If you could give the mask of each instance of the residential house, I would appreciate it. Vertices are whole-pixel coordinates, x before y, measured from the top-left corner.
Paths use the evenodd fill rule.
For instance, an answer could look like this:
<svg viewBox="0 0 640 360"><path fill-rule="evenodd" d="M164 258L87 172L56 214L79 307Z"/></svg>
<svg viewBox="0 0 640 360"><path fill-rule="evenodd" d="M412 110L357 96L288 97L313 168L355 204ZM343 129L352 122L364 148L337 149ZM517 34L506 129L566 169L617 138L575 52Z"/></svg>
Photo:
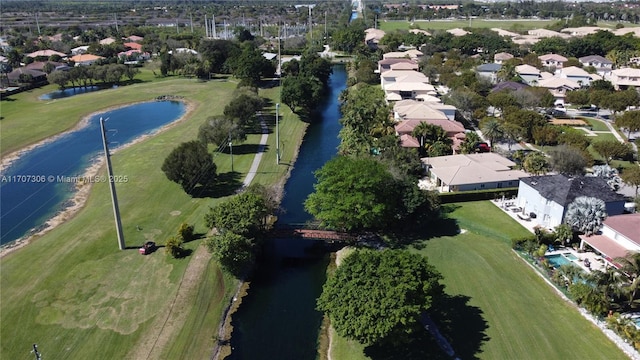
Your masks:
<svg viewBox="0 0 640 360"><path fill-rule="evenodd" d="M625 89L629 87L635 87L636 89L640 88L640 69L634 68L620 68L612 71L610 80L616 90Z"/></svg>
<svg viewBox="0 0 640 360"><path fill-rule="evenodd" d="M563 63L569 60L565 57L557 54L550 53L552 54L546 54L538 57L538 58L542 63L543 66L549 68L555 68L556 72L563 67Z"/></svg>
<svg viewBox="0 0 640 360"><path fill-rule="evenodd" d="M497 84L498 73L502 66L501 64L493 63L488 63L480 65L476 68L476 73L481 77L488 80L493 84Z"/></svg>
<svg viewBox="0 0 640 360"><path fill-rule="evenodd" d="M640 37L640 27L626 27L622 28L613 30L613 33L617 36L623 36L630 33L634 36L636 37Z"/></svg>
<svg viewBox="0 0 640 360"><path fill-rule="evenodd" d="M603 77L609 77L613 68L613 62L599 55L588 55L590 56L585 56L578 59L581 64L585 67L589 66L595 68L598 74Z"/></svg>
<svg viewBox="0 0 640 360"><path fill-rule="evenodd" d="M29 83L33 84L42 83L47 80L45 72L39 70L33 69L29 69L25 67L14 69L14 70L7 74L6 75L6 79L8 80L8 84L15 85L21 83Z"/></svg>
<svg viewBox="0 0 640 360"><path fill-rule="evenodd" d="M378 46L379 41L383 38L386 33L382 30L373 28L370 28L365 30L365 44L371 48L377 48Z"/></svg>
<svg viewBox="0 0 640 360"><path fill-rule="evenodd" d="M31 58L44 57L48 58L55 55L59 56L62 58L66 57L66 54L53 50L48 49L46 50L40 50L27 54L26 55L26 56Z"/></svg>
<svg viewBox="0 0 640 360"><path fill-rule="evenodd" d="M528 35L533 36L534 36L540 39L542 38L559 37L563 39L567 39L571 38L571 36L567 34L562 33L546 29L539 28L537 29L533 29L528 31Z"/></svg>
<svg viewBox="0 0 640 360"><path fill-rule="evenodd" d="M486 189L511 188L518 186L520 179L530 176L525 172L518 170L513 170L516 164L512 161L495 153L478 153L476 154L463 154L422 158L422 162L427 171L427 176L433 188L441 192L469 191Z"/></svg>
<svg viewBox="0 0 640 360"><path fill-rule="evenodd" d="M102 45L109 45L117 41L114 38L110 37L107 38L103 39L99 41L99 44Z"/></svg>
<svg viewBox="0 0 640 360"><path fill-rule="evenodd" d="M536 85L540 78L540 70L530 65L525 64L521 65L515 67L516 74L517 73L526 85Z"/></svg>
<svg viewBox="0 0 640 360"><path fill-rule="evenodd" d="M409 32L415 34L422 34L427 36L431 36L431 33L427 31L420 29L410 29Z"/></svg>
<svg viewBox="0 0 640 360"><path fill-rule="evenodd" d="M411 70L391 70L381 74L380 79L382 88L385 92L385 97L387 101L396 101L406 99L415 99L421 96L432 95L437 95L437 93L434 86L430 84L427 76L419 72Z"/></svg>
<svg viewBox="0 0 640 360"><path fill-rule="evenodd" d="M498 35L505 37L512 38L514 38L520 36L520 34L518 33L508 31L503 29L497 28L491 28L491 30L498 33Z"/></svg>
<svg viewBox="0 0 640 360"><path fill-rule="evenodd" d="M499 52L501 53L496 53L494 56L494 63L498 64L502 64L504 62L514 58L515 57L511 54L504 52Z"/></svg>
<svg viewBox="0 0 640 360"><path fill-rule="evenodd" d="M143 52L139 50L130 50L118 53L118 57L124 61L124 64L130 65L137 64L144 61L149 60L151 57L150 53L146 52Z"/></svg>
<svg viewBox="0 0 640 360"><path fill-rule="evenodd" d="M612 31L608 28L597 27L589 26L585 26L583 27L567 28L561 29L561 33L567 34L573 37L582 37L587 35L591 35L596 33L599 31Z"/></svg>
<svg viewBox="0 0 640 360"><path fill-rule="evenodd" d="M599 75L595 74L591 74L587 72L581 68L574 66L569 66L571 67L562 68L559 73L559 78L567 79L575 82L583 87L590 86L591 82L596 80L600 80L603 78Z"/></svg>
<svg viewBox="0 0 640 360"><path fill-rule="evenodd" d="M167 53L172 54L180 54L184 53L187 54L198 55L198 52L195 50L187 48L177 48L174 50L172 50Z"/></svg>
<svg viewBox="0 0 640 360"><path fill-rule="evenodd" d="M104 57L99 56L91 54L79 54L69 58L69 60L74 62L76 67L77 66L86 66L91 65L97 61L101 59L104 59Z"/></svg>
<svg viewBox="0 0 640 360"><path fill-rule="evenodd" d="M505 81L499 83L495 86L492 88L491 92L497 92L506 90L509 91L516 91L524 89L530 87L529 85L517 82L511 81Z"/></svg>
<svg viewBox="0 0 640 360"><path fill-rule="evenodd" d="M384 53L383 55L383 59L401 59L405 58L417 61L424 55L421 51L414 49L408 49L410 50Z"/></svg>
<svg viewBox="0 0 640 360"><path fill-rule="evenodd" d="M134 42L127 42L122 45L126 46L124 47L132 50L142 51L142 44Z"/></svg>
<svg viewBox="0 0 640 360"><path fill-rule="evenodd" d="M617 193L607 184L606 180L600 177L589 177L585 176L571 177L563 175L550 175L548 176L537 176L521 179L516 204L523 209L524 214L532 214L532 221L545 228L553 228L563 223L568 205L578 197L584 196L597 198L603 200L606 205L606 210L609 216L623 214L625 200L624 196Z"/></svg>
<svg viewBox="0 0 640 360"><path fill-rule="evenodd" d="M71 49L71 53L72 57L74 55L84 54L87 53L89 46L87 45L83 46L76 47Z"/></svg>
<svg viewBox="0 0 640 360"><path fill-rule="evenodd" d="M640 213L628 214L609 216L604 220L602 229L600 233L592 236L581 235L580 249L584 249L585 245L589 245L593 249L601 254L609 264L618 267L620 266L613 260L619 257L624 257L630 252L640 252Z"/></svg>
<svg viewBox="0 0 640 360"><path fill-rule="evenodd" d="M396 122L395 129L397 134L401 137L401 141L403 135L411 135L416 126L424 122L441 127L454 144L459 146L460 141L455 140L464 139L464 136L460 137L466 131L463 124L455 120L455 107L435 102L427 102L411 100L402 100L394 103L394 119Z"/></svg>
<svg viewBox="0 0 640 360"><path fill-rule="evenodd" d="M130 42L132 42L141 43L144 39L144 37L139 36L135 35L131 35L131 36L123 39Z"/></svg>
<svg viewBox="0 0 640 360"><path fill-rule="evenodd" d="M419 69L418 63L410 59L404 58L396 59L398 58L389 58L378 61L378 69L374 72L379 73L383 73L392 70L397 70L399 71L404 70L409 70L418 71Z"/></svg>
<svg viewBox="0 0 640 360"><path fill-rule="evenodd" d="M539 80L537 86L547 88L555 98L555 105L564 105L565 101L566 93L569 91L576 90L580 88L580 84L568 79L564 78L554 77Z"/></svg>
<svg viewBox="0 0 640 360"><path fill-rule="evenodd" d="M445 31L456 37L459 37L464 36L470 34L470 32L460 28L453 28L455 29L450 29Z"/></svg>

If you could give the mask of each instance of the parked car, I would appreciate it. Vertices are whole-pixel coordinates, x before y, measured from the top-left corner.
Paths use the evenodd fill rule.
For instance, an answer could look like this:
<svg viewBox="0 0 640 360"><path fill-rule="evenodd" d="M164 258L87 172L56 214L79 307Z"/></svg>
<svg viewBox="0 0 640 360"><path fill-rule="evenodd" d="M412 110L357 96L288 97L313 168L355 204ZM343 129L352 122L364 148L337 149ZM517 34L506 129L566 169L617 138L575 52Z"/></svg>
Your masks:
<svg viewBox="0 0 640 360"><path fill-rule="evenodd" d="M485 152L489 152L491 151L491 147L485 142L479 142L475 147L477 152L483 153Z"/></svg>

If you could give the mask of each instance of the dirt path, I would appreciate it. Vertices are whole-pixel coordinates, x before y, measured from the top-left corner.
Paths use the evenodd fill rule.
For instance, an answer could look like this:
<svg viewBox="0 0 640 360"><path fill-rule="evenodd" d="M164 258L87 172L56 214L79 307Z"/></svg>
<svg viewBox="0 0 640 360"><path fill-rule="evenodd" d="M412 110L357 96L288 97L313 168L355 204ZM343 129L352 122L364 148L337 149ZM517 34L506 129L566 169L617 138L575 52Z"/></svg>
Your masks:
<svg viewBox="0 0 640 360"><path fill-rule="evenodd" d="M170 305L163 310L158 315L150 327L148 332L144 334L140 342L131 351L126 358L129 359L160 359L163 352L168 343L177 333L182 327L186 319L190 309L184 305L196 290L201 281L203 275L211 257L211 255L204 246L198 246L194 253L184 273L174 298Z"/></svg>

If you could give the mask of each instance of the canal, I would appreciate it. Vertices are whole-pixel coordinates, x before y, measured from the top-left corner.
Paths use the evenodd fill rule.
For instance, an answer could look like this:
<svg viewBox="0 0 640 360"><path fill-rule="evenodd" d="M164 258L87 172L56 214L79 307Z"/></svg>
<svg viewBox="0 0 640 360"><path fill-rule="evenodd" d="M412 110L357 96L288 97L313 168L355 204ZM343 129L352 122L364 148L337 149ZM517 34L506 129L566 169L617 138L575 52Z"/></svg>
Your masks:
<svg viewBox="0 0 640 360"><path fill-rule="evenodd" d="M51 141L26 152L0 175L0 244L4 245L40 229L45 222L65 207L77 188L76 180L82 177L91 163L104 156L99 121L100 117L107 119L106 123L111 150L124 145L143 135L152 133L161 127L178 119L184 114L186 107L182 102L168 101L153 101L128 106L94 115L89 119L87 124L79 129L64 134ZM102 181L107 178L93 178L89 181Z"/></svg>
<svg viewBox="0 0 640 360"><path fill-rule="evenodd" d="M242 300L242 304L231 320L234 327L231 342L232 354L228 359L294 359L298 360L313 359L317 358L317 342L323 314L315 310L316 300L324 283L329 257L326 252L311 251L317 241L295 238L269 239L265 247L264 258L252 280L248 293ZM303 224L312 217L304 211L304 200L312 192L315 179L313 173L336 155L339 143L338 134L340 130L339 95L346 87L347 74L344 65L335 65L329 83L330 91L316 118L309 126L290 177L285 186L285 194L281 205L286 211L277 222L284 224Z"/></svg>

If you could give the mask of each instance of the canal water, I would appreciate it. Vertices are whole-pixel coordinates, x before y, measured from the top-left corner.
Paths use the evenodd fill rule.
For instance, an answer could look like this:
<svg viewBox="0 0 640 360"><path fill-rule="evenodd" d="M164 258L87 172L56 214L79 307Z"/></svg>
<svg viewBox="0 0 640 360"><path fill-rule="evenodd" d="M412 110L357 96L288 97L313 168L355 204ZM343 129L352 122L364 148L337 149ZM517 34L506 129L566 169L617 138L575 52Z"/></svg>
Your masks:
<svg viewBox="0 0 640 360"><path fill-rule="evenodd" d="M321 291L329 258L325 251L313 251L318 241L295 238L269 239L265 249L265 260L260 264L247 295L243 299L239 310L233 315L232 322L234 329L231 340L232 352L230 359L294 359L298 360L313 359L317 358L317 342L323 314L315 310L316 300ZM304 210L303 202L312 191L315 180L313 173L336 155L339 143L338 134L340 130L339 95L346 87L347 74L344 66L335 65L329 82L330 92L316 119L310 125L304 139L294 168L285 186L285 194L281 205L286 211L277 222L284 224L302 224L312 218Z"/></svg>
<svg viewBox="0 0 640 360"><path fill-rule="evenodd" d="M52 141L25 153L7 169L0 174L0 244L4 245L36 230L63 208L75 191L77 185L73 181L84 174L89 165L99 157L104 156L99 121L100 117L106 118L105 125L108 130L107 136L112 150L128 143L142 135L154 132L161 127L180 118L186 109L183 103L172 101L155 101L132 105L92 116L87 125L77 130L64 134ZM92 179L96 181L101 181L100 177Z"/></svg>

